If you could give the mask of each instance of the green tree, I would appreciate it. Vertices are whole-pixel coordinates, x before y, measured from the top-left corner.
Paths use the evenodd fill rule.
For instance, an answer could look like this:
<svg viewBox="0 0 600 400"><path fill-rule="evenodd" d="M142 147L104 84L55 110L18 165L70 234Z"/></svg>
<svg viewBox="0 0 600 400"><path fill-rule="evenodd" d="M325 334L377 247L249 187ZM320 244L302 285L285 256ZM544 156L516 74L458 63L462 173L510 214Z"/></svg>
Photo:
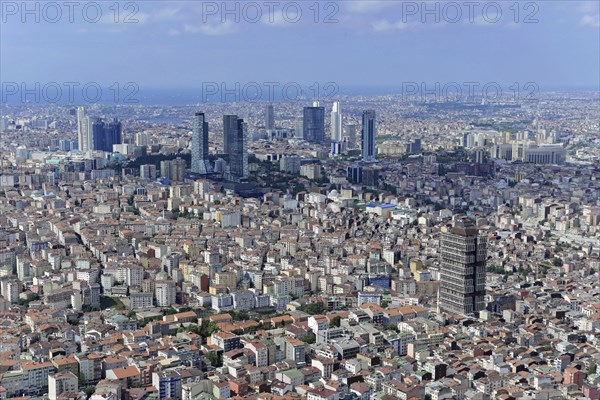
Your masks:
<svg viewBox="0 0 600 400"><path fill-rule="evenodd" d="M339 316L335 316L330 322L330 327L340 327L341 321L341 317Z"/></svg>
<svg viewBox="0 0 600 400"><path fill-rule="evenodd" d="M202 337L208 337L212 335L212 333L213 333L219 330L218 326L215 323L204 318L202 322L202 324L200 328L199 333Z"/></svg>
<svg viewBox="0 0 600 400"><path fill-rule="evenodd" d="M305 312L311 315L315 315L320 314L324 311L324 308L322 303L310 303L312 304L308 304L305 308Z"/></svg>
<svg viewBox="0 0 600 400"><path fill-rule="evenodd" d="M189 324L185 328L184 327L185 331L196 334L200 334L200 330L197 324Z"/></svg>
<svg viewBox="0 0 600 400"><path fill-rule="evenodd" d="M208 352L205 357L209 361L213 367L218 367L222 366L222 355L218 354L215 352Z"/></svg>
<svg viewBox="0 0 600 400"><path fill-rule="evenodd" d="M294 188L293 193L296 194L302 192L306 192L307 190L304 184L302 183L298 183Z"/></svg>
<svg viewBox="0 0 600 400"><path fill-rule="evenodd" d="M175 314L178 312L175 309L171 307L168 307L161 310L163 316Z"/></svg>
<svg viewBox="0 0 600 400"><path fill-rule="evenodd" d="M597 366L593 361L591 364L590 362L587 372L587 374L590 375L596 374L597 370Z"/></svg>
<svg viewBox="0 0 600 400"><path fill-rule="evenodd" d="M563 260L561 258L557 257L555 257L553 261L553 265L558 267L563 265Z"/></svg>
<svg viewBox="0 0 600 400"><path fill-rule="evenodd" d="M80 388L84 387L85 383L85 379L83 374L81 373L79 373L78 376L78 384Z"/></svg>
<svg viewBox="0 0 600 400"><path fill-rule="evenodd" d="M488 272L493 273L501 274L505 272L504 269L504 267L495 265L492 265L488 267Z"/></svg>
<svg viewBox="0 0 600 400"><path fill-rule="evenodd" d="M308 344L312 344L316 343L316 337L314 333L311 332L301 338L302 341Z"/></svg>
<svg viewBox="0 0 600 400"><path fill-rule="evenodd" d="M33 295L26 299L20 299L18 300L18 304L22 306L26 306L27 307L31 301L33 301L39 299L39 297L37 294L33 294Z"/></svg>
<svg viewBox="0 0 600 400"><path fill-rule="evenodd" d="M232 311L234 312L230 312L234 321L245 321L249 319L249 316L247 312L243 311L238 311L240 312Z"/></svg>

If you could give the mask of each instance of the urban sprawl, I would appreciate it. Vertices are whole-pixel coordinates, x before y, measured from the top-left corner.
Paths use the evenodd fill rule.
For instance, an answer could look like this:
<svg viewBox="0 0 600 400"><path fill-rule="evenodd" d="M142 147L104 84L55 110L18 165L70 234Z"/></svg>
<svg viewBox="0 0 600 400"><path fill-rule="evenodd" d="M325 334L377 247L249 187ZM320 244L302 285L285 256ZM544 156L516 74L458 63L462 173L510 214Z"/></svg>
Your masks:
<svg viewBox="0 0 600 400"><path fill-rule="evenodd" d="M596 93L542 93L536 99L487 102L412 101L395 96L341 97L335 101L206 103L198 106L6 104L0 116L0 399L122 400L285 399L331 400L410 399L507 400L600 399L600 171L600 103Z"/></svg>

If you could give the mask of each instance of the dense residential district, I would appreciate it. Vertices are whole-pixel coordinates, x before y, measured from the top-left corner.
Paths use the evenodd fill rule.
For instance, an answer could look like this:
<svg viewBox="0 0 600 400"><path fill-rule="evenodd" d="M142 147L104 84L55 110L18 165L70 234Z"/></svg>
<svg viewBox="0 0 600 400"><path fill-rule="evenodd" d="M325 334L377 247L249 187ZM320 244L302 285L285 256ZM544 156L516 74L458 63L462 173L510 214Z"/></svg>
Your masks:
<svg viewBox="0 0 600 400"><path fill-rule="evenodd" d="M338 102L204 104L198 107L21 104L4 108L0 123L0 398L96 400L305 399L311 400L448 399L600 399L600 129L598 94L548 93L534 101L485 103L409 102L391 96L343 98Z"/></svg>

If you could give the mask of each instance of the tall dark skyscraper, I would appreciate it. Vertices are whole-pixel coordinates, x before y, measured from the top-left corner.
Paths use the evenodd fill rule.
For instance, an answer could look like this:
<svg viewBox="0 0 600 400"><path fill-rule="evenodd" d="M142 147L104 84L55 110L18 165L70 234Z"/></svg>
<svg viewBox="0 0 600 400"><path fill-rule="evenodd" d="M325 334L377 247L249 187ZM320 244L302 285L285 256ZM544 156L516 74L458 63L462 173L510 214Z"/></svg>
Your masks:
<svg viewBox="0 0 600 400"><path fill-rule="evenodd" d="M375 140L376 136L375 115L375 110L368 110L363 112L362 119L362 134L361 138L362 148L362 158L363 162L372 162L376 161L376 149Z"/></svg>
<svg viewBox="0 0 600 400"><path fill-rule="evenodd" d="M235 135L237 130L237 122L238 118L237 115L223 115L223 129L224 143L223 152L230 155L232 152L232 145L235 139Z"/></svg>
<svg viewBox="0 0 600 400"><path fill-rule="evenodd" d="M450 232L442 234L441 241L441 257L440 284L438 304L441 311L456 314L478 316L479 312L485 308L484 298L485 294L487 248L487 238L479 235L479 232L473 221L467 218L456 221Z"/></svg>
<svg viewBox="0 0 600 400"><path fill-rule="evenodd" d="M413 142L407 144L406 147L406 153L417 153L421 152L421 140L420 138L416 138Z"/></svg>
<svg viewBox="0 0 600 400"><path fill-rule="evenodd" d="M356 125L350 124L352 125L347 125L346 130L347 130L348 144L350 148L354 148L357 144L357 132L358 126Z"/></svg>
<svg viewBox="0 0 600 400"><path fill-rule="evenodd" d="M112 122L106 123L100 119L95 119L91 124L91 134L92 150L97 150L109 152L113 152L113 145L122 143L122 124L115 118Z"/></svg>
<svg viewBox="0 0 600 400"><path fill-rule="evenodd" d="M303 139L312 143L323 143L325 136L325 129L324 116L325 114L324 107L318 106L316 102L312 107L304 107L303 112Z"/></svg>
<svg viewBox="0 0 600 400"><path fill-rule="evenodd" d="M265 124L265 128L269 130L275 129L274 109L272 104L270 104L266 106Z"/></svg>
<svg viewBox="0 0 600 400"><path fill-rule="evenodd" d="M229 131L231 135L230 137L229 150L229 176L226 178L233 181L239 181L248 176L248 161L247 138L247 126L243 119L239 119L234 115L224 116L224 123L225 121L225 117L229 117L228 120L230 127Z"/></svg>
<svg viewBox="0 0 600 400"><path fill-rule="evenodd" d="M192 159L191 168L192 172L200 174L206 174L211 172L208 147L209 147L208 135L209 127L205 119L205 114L200 112L196 112L193 122L192 145Z"/></svg>
<svg viewBox="0 0 600 400"><path fill-rule="evenodd" d="M88 129L88 135L90 135L91 143L91 150L104 150L104 122L100 119L93 119L90 124L91 128L91 133Z"/></svg>

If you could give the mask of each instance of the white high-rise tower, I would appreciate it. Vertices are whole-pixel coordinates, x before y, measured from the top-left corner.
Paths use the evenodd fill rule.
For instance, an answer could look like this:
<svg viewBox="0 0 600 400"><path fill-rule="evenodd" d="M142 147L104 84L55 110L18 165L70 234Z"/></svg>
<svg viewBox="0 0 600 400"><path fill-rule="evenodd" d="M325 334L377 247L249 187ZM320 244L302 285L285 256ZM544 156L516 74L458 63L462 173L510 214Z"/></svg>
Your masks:
<svg viewBox="0 0 600 400"><path fill-rule="evenodd" d="M342 143L342 115L341 113L340 102L335 101L333 104L331 114L331 140L335 142Z"/></svg>
<svg viewBox="0 0 600 400"><path fill-rule="evenodd" d="M78 149L83 152L91 150L91 134L89 125L91 125L88 117L85 115L85 107L81 106L77 108L77 121L78 143Z"/></svg>

